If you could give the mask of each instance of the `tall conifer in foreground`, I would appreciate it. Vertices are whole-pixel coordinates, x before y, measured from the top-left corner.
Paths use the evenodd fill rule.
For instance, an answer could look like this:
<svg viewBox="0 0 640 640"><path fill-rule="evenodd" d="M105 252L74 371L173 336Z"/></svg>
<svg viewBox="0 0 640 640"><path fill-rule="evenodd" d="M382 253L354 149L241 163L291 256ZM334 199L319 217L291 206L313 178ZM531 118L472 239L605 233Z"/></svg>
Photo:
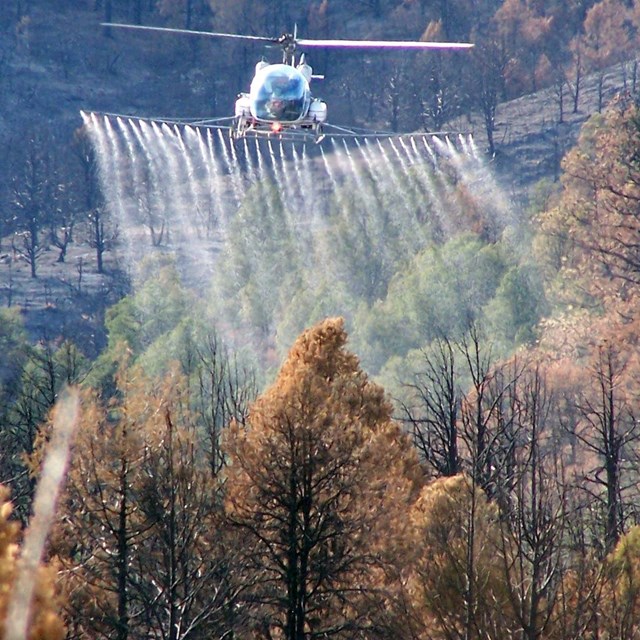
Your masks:
<svg viewBox="0 0 640 640"><path fill-rule="evenodd" d="M382 391L360 370L357 358L344 348L347 338L342 319L329 319L299 336L273 385L254 403L246 427L234 426L226 439L229 517L242 534L247 581L246 603L252 609L254 628L266 638L275 637L297 640L310 637L339 638L389 636L391 601L400 584L398 566L407 541L408 509L421 486L422 476L411 443L391 419L391 408Z"/></svg>

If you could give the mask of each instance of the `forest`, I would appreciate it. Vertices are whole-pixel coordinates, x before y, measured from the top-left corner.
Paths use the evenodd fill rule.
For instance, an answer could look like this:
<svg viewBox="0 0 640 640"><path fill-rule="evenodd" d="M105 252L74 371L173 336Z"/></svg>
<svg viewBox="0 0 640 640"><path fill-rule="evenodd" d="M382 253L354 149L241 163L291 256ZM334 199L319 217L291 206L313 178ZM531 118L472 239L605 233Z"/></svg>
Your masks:
<svg viewBox="0 0 640 640"><path fill-rule="evenodd" d="M476 46L465 65L454 53L403 60L402 55L320 59L316 69L333 76L326 91L340 118L393 130L440 130L449 123L481 119L482 156L465 137L437 174L411 150L377 166L365 145L356 151L372 163L358 168L323 156L329 187L313 188L312 158L294 150L295 178L286 183L256 169L250 182L229 171L210 210L186 207L201 243L179 244L183 214L169 190L182 179L158 185L136 162L132 143L111 146L109 174L89 124L60 113L37 128L27 128L0 163L0 266L4 275L0 314L0 636L9 639L203 639L632 640L640 634L640 368L639 347L640 115L636 80L640 3L632 1L444 0L383 0L291 2L205 0L56 0L55 10L79 21L124 21L248 33L278 33L295 23L309 37L374 37L472 40ZM583 108L587 86L597 105L558 170L530 189L524 202L511 203L496 174L501 151L495 117L500 103L546 89L550 116L557 124ZM104 77L127 83L121 69L143 54L169 69L178 92L190 85L185 110L206 94L223 116L253 65L252 51L222 44L214 61L200 45L146 41L118 57L124 41L98 27L86 59L111 61ZM38 0L15 0L0 9L0 137L42 99L47 92L24 94L16 68L30 74L40 56ZM24 285L53 287L52 269L65 268L66 307L49 288L39 323L32 323ZM290 195L305 192L320 206L320 227L297 223ZM127 219L117 211L108 182L116 175L135 198ZM80 52L73 48L54 63L74 83ZM604 89L613 69L624 82L612 101ZM211 273L184 269L185 252L194 263L212 261ZM154 84L148 108L174 97ZM215 66L222 79L207 86L204 78ZM125 177L136 169L145 178L129 187ZM202 185L195 169L187 185L194 193ZM139 185L165 189L157 199ZM113 100L113 87L97 99Z"/></svg>

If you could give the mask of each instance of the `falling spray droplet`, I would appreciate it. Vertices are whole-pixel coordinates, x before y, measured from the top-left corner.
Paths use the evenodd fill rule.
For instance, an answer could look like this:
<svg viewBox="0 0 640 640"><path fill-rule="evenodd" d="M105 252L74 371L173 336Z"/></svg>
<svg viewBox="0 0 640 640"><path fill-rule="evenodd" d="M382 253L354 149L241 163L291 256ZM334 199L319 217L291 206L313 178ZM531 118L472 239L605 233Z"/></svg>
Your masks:
<svg viewBox="0 0 640 640"><path fill-rule="evenodd" d="M405 260L437 237L439 242L458 232L464 210L459 205L454 186L461 181L479 203L495 185L489 168L481 161L471 137L445 139L423 136L385 140L327 140L324 145L290 146L276 139L242 138L232 142L219 130L125 119L115 121L83 112L82 119L97 153L101 184L111 213L122 225L124 239L134 245L126 252L133 264L150 251L172 252L187 283L203 287L219 308L232 309L229 319L241 316L232 312L247 301L247 290L237 295L234 269L229 263L239 236L257 238L261 232L276 240L270 254L257 247L247 246L254 277L252 295L274 296L273 313L309 319L311 311L290 312L290 291L281 290L287 278L269 279L281 251L295 257L291 264L305 264L306 274L290 274L299 282L310 283L333 277L331 238L342 237L336 234L371 234L371 251L390 265L395 252ZM145 206L159 219L166 219L165 234L158 247L132 241L146 231L140 220ZM334 309L323 303L316 306L325 313L344 314L339 301ZM275 328L281 320L280 315L264 319L264 324ZM206 285L212 271L220 276L212 284ZM260 283L270 281L268 290L260 290ZM350 291L350 282L344 282L345 291Z"/></svg>

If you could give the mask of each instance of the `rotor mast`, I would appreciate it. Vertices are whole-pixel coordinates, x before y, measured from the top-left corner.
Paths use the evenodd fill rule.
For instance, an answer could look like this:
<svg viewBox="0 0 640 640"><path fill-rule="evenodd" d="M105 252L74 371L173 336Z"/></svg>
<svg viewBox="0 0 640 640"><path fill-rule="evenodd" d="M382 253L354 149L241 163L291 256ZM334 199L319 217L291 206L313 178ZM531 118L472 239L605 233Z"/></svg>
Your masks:
<svg viewBox="0 0 640 640"><path fill-rule="evenodd" d="M283 54L283 63L291 66L295 66L295 54L297 47L298 40L297 33L297 23L295 23L293 33L284 33L274 41L282 48Z"/></svg>
<svg viewBox="0 0 640 640"><path fill-rule="evenodd" d="M292 66L295 64L295 54L297 47L297 39L295 34L284 33L277 39L277 43L282 48L283 54L283 63Z"/></svg>

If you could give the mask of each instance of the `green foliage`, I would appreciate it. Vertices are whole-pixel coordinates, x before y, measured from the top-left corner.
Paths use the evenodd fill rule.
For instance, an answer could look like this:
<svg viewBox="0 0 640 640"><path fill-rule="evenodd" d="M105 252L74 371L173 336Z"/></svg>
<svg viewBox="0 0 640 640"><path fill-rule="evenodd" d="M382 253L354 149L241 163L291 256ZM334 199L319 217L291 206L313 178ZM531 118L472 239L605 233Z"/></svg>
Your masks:
<svg viewBox="0 0 640 640"><path fill-rule="evenodd" d="M193 328L194 320L190 317L184 317L173 327L161 335L144 350L136 360L148 375L158 377L166 373L170 368L172 362L183 362L186 367L194 357L194 346L193 341L194 335Z"/></svg>
<svg viewBox="0 0 640 640"><path fill-rule="evenodd" d="M85 379L90 363L73 343L66 341L61 344L45 342L21 351L21 357L17 360L21 365L20 372L16 371L16 379L7 398L6 408L0 422L0 482L11 482L17 514L26 519L29 513L29 502L34 488L32 480L26 472L24 457L32 452L38 428L46 419L61 392L66 386L77 384Z"/></svg>
<svg viewBox="0 0 640 640"><path fill-rule="evenodd" d="M483 308L494 296L507 266L498 246L485 244L474 234L464 234L454 238L440 247L432 246L417 254L407 268L396 275L390 283L387 296L357 318L356 322L362 333L361 340L372 347L372 358L366 360L367 366L377 371L391 355L402 355L429 342L439 335L458 337L481 316Z"/></svg>
<svg viewBox="0 0 640 640"><path fill-rule="evenodd" d="M23 322L18 308L1 308L0 313L0 352L2 356L0 363L0 399L7 402L15 391L15 387L19 379L22 368L29 351L29 345Z"/></svg>
<svg viewBox="0 0 640 640"><path fill-rule="evenodd" d="M307 327L317 323L330 316L337 309L341 309L346 317L350 319L354 316L359 300L350 294L344 282L340 280L334 280L322 274L314 274L307 271L304 275L304 283L291 296L282 312L282 317L277 327L279 354L283 356L287 345L292 344L296 337Z"/></svg>
<svg viewBox="0 0 640 640"><path fill-rule="evenodd" d="M615 579L621 592L628 598L636 601L636 606L638 606L637 600L640 595L640 526L635 526L624 536L620 540L608 559L608 563L611 574Z"/></svg>
<svg viewBox="0 0 640 640"><path fill-rule="evenodd" d="M106 311L105 324L109 342L109 348L112 348L119 343L126 343L135 353L141 349L140 323L134 298L128 295Z"/></svg>
<svg viewBox="0 0 640 640"><path fill-rule="evenodd" d="M182 285L174 263L160 257L147 259L141 268L141 278L135 293L124 298L107 310L105 324L108 335L108 349L112 349L119 343L125 343L134 354L139 354L159 337L174 328L189 306L187 302L188 295Z"/></svg>
<svg viewBox="0 0 640 640"><path fill-rule="evenodd" d="M260 182L247 192L242 205L228 230L227 242L217 277L219 288L223 292L222 299L228 304L224 310L232 321L248 324L259 329L266 335L274 325L275 313L282 296L288 296L299 286L300 258L298 241L287 219L289 211L276 184Z"/></svg>
<svg viewBox="0 0 640 640"><path fill-rule="evenodd" d="M108 336L108 347L97 359L88 380L90 386L99 387L106 391L113 388L112 381L125 348L135 359L149 350L160 353L161 345L184 319L197 314L196 308L191 300L191 296L182 285L174 263L162 257L145 260L140 272L141 281L135 293L124 298L107 310L105 322ZM164 351L164 364L168 363L175 354L171 351ZM156 362L158 372L162 370L157 357L150 356L151 360Z"/></svg>
<svg viewBox="0 0 640 640"><path fill-rule="evenodd" d="M136 291L135 298L135 303L140 325L142 345L146 347L159 337L174 328L190 307L190 296L182 284L175 265L172 260L165 263L161 260L151 264L151 274Z"/></svg>
<svg viewBox="0 0 640 640"><path fill-rule="evenodd" d="M397 194L384 190L382 182L369 172L364 173L356 180L348 180L335 195L335 199L326 230L322 229L321 245L326 256L324 263L335 276L336 280L343 283L351 295L369 304L384 297L390 280L395 273L421 245L419 239L423 233L408 204L400 205ZM401 192L408 192L408 176L400 176L394 188Z"/></svg>
<svg viewBox="0 0 640 640"><path fill-rule="evenodd" d="M544 310L544 294L541 281L537 270L531 267L523 266L514 266L507 270L498 287L492 300L488 302L484 311L490 333L505 346L504 350L508 352L508 348L518 344L531 343L535 340L534 328Z"/></svg>

